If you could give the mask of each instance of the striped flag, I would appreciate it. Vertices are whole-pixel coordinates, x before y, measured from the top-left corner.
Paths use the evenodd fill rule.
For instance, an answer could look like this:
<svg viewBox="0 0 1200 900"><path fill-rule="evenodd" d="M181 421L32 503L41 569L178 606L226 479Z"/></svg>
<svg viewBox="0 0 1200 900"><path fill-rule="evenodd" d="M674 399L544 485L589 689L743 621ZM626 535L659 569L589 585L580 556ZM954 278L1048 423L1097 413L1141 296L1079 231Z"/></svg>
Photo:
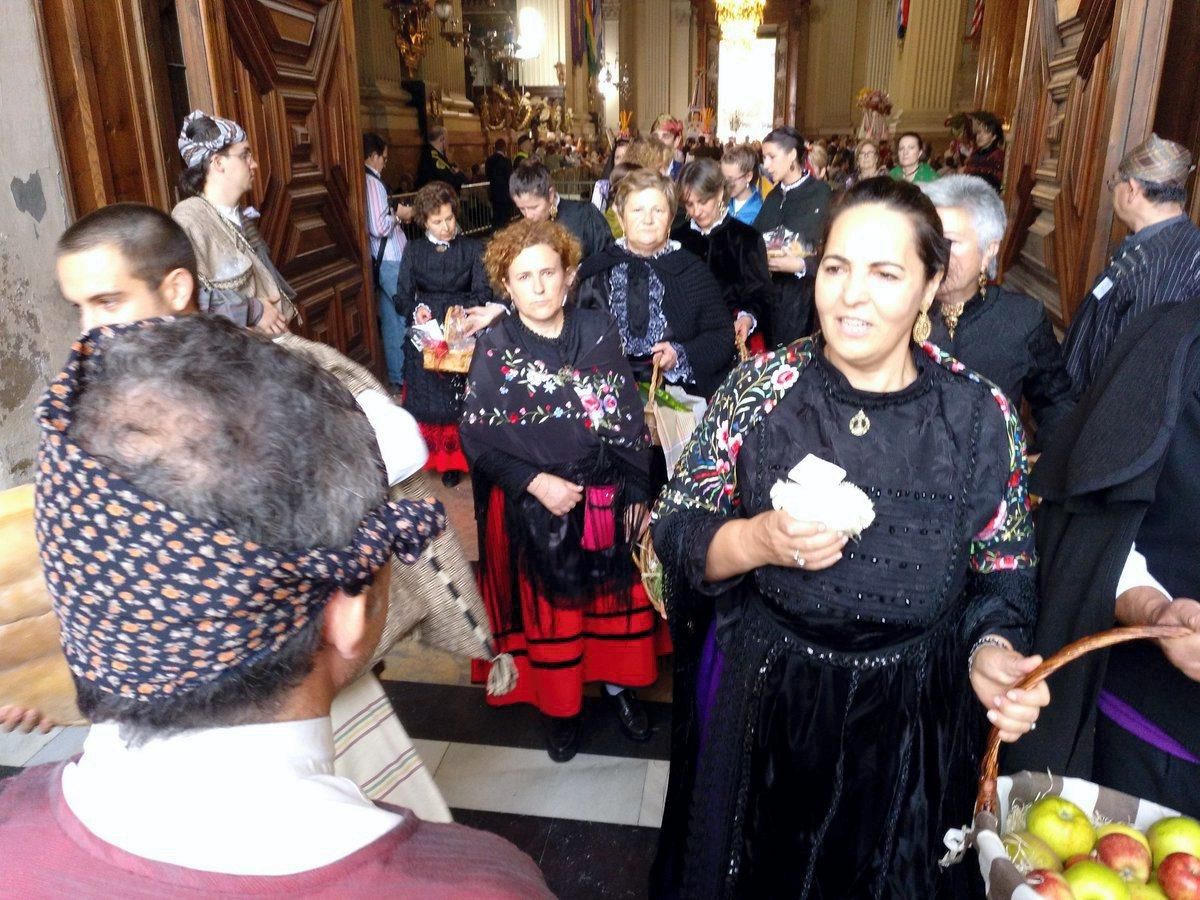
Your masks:
<svg viewBox="0 0 1200 900"><path fill-rule="evenodd" d="M975 39L979 37L982 27L984 15L984 6L985 0L974 0L973 12L971 22L966 37L968 39Z"/></svg>
<svg viewBox="0 0 1200 900"><path fill-rule="evenodd" d="M897 6L897 34L899 41L905 38L909 20L910 0L896 0Z"/></svg>

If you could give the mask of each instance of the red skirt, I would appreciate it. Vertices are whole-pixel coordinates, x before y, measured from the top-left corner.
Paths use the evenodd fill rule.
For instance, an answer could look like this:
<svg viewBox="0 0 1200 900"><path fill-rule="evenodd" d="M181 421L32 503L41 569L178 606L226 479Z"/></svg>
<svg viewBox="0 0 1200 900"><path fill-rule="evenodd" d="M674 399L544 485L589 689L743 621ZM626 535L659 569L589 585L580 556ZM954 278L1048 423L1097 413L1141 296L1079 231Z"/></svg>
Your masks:
<svg viewBox="0 0 1200 900"><path fill-rule="evenodd" d="M619 605L612 595L597 598L591 605L576 609L557 609L520 574L519 583L523 629L499 633L499 600L507 600L510 553L504 526L504 494L496 487L490 499L486 533L488 567L479 571L478 581L500 652L512 653L518 669L517 687L507 695L486 698L494 707L528 702L548 716L569 717L581 712L584 685L589 682L604 682L627 687L647 687L658 678L658 656L672 652L666 624L650 604L639 581L632 586L630 603ZM491 664L476 659L472 664L473 681L485 682Z"/></svg>
<svg viewBox="0 0 1200 900"><path fill-rule="evenodd" d="M464 472L468 471L468 463L462 450L457 424L430 424L418 421L419 429L428 449L429 455L424 469L440 472L457 471Z"/></svg>

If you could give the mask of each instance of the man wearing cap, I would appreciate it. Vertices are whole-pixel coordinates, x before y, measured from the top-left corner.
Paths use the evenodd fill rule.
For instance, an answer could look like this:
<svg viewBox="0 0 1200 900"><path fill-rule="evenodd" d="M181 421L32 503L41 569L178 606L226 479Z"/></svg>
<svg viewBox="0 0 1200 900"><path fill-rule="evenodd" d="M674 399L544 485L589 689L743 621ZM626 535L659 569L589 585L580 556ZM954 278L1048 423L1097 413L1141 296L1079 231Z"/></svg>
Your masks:
<svg viewBox="0 0 1200 900"><path fill-rule="evenodd" d="M1184 146L1152 135L1123 158L1111 183L1114 213L1133 233L1125 238L1079 308L1064 342L1065 363L1078 391L1089 387L1121 331L1137 316L1155 305L1178 303L1200 295L1200 231L1187 217L1182 206L1186 201L1185 182L1193 167L1190 153Z"/></svg>
<svg viewBox="0 0 1200 900"><path fill-rule="evenodd" d="M215 317L191 316L91 331L81 337L37 412L42 431L36 490L36 522L43 567L82 711L94 722L79 760L30 769L0 786L0 848L6 892L19 896L206 896L263 893L299 896L549 896L534 863L502 839L453 825L425 823L406 809L373 805L353 783L333 773L332 698L367 666L385 620L391 559L410 565L446 524L437 501L390 501L370 422L336 379L294 354Z"/></svg>
<svg viewBox="0 0 1200 900"><path fill-rule="evenodd" d="M426 142L421 152L415 183L417 190L432 181L441 181L450 185L456 192L460 192L467 180L465 175L448 157L447 130L442 126L433 126L429 130Z"/></svg>

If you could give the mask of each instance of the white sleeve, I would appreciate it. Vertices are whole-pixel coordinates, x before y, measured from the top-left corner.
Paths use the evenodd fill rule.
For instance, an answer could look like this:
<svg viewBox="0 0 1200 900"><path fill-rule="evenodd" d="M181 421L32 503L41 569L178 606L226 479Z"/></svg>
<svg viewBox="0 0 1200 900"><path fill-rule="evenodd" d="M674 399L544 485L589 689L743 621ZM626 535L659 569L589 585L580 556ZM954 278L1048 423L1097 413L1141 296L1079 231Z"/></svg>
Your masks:
<svg viewBox="0 0 1200 900"><path fill-rule="evenodd" d="M367 417L374 431L387 474L389 485L393 485L420 470L428 458L428 451L415 420L409 413L380 392L369 389L358 394L355 399Z"/></svg>
<svg viewBox="0 0 1200 900"><path fill-rule="evenodd" d="M1136 587L1149 587L1158 591L1169 601L1174 600L1169 592L1149 573L1146 558L1132 545L1117 584L1116 594L1118 597L1126 591Z"/></svg>

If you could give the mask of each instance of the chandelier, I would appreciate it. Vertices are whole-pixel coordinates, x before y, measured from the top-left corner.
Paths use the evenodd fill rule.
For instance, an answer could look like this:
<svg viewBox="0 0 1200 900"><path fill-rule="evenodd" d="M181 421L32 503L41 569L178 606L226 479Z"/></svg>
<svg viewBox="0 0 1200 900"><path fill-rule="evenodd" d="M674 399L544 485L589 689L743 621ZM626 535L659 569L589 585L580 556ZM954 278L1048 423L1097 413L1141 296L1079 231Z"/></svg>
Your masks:
<svg viewBox="0 0 1200 900"><path fill-rule="evenodd" d="M716 16L720 27L722 39L748 48L757 37L758 30L763 20L765 0L715 0Z"/></svg>

